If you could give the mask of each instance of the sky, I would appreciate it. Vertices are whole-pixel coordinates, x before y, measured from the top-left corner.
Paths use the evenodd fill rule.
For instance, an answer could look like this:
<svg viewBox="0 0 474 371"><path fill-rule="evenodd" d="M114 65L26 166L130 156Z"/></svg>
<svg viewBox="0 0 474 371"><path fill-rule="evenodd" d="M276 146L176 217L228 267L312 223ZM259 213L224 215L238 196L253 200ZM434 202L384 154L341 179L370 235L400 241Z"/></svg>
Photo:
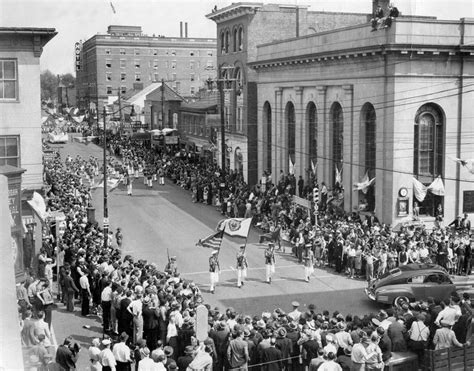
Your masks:
<svg viewBox="0 0 474 371"><path fill-rule="evenodd" d="M150 35L154 34L174 37L179 36L179 22L188 22L188 37L216 37L216 24L205 17L216 4L219 9L238 1L214 0L111 0L116 13L114 14L109 0L0 0L0 27L46 27L55 28L59 34L45 46L41 59L41 71L48 69L55 74L74 73L74 42L81 40L85 41L96 33L105 33L109 24L142 26L143 32ZM463 17L470 18L474 17L474 0L393 0L394 5L405 15L418 15L435 16L439 19L459 19ZM372 0L269 0L257 2L287 4L309 6L309 11L331 11L371 13Z"/></svg>

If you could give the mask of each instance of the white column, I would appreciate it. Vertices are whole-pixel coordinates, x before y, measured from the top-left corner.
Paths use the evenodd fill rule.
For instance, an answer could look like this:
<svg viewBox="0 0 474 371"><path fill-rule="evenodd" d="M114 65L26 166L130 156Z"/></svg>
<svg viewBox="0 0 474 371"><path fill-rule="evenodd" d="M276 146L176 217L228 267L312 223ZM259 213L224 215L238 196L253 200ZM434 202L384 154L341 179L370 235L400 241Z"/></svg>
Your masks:
<svg viewBox="0 0 474 371"><path fill-rule="evenodd" d="M296 94L295 107L295 165L295 176L297 180L301 174L305 180L305 164L307 161L308 146L307 145L308 140L307 131L307 126L305 122L305 110L303 106L303 87L295 87Z"/></svg>

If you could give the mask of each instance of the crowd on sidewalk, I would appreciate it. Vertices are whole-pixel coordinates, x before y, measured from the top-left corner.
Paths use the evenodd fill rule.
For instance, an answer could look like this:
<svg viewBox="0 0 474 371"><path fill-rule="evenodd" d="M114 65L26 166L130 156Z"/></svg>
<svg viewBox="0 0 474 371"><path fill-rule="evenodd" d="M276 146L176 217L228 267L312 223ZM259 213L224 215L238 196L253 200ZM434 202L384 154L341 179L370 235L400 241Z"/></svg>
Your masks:
<svg viewBox="0 0 474 371"><path fill-rule="evenodd" d="M452 297L450 302L443 303L433 299L425 303L402 303L399 307L361 317L328 312L318 305L311 304L300 313L298 302L293 303L294 310L287 314L279 308L254 317L229 308L224 311L205 304L197 284L181 278L173 256L168 262L149 262L122 255L120 247L124 238L120 231L106 235L97 223L89 223L86 212L91 202L90 186L83 183L83 179L98 174L97 160L78 157L63 162L58 158L45 163L45 179L51 187L46 199L48 210L62 210L66 216L66 229L55 250L54 233L45 234L36 272L17 288L24 345L29 347L45 370L53 362L44 351L50 336L52 294L51 289L52 269L55 265L59 276L60 300L68 311L75 311L75 299L80 299L82 315L98 314L102 318L103 330L102 339L95 339L89 351L92 369L129 370L134 362L137 370L167 369L214 370L254 367L264 370L303 369L319 370L356 369L379 369L389 358L391 351L415 350L419 353L428 347L439 348L466 343L471 310L469 298ZM304 260L303 251L313 249L317 264L334 266L337 271L349 270L352 276L366 274L368 279L398 264L433 259L449 269L449 249L457 252L462 244L465 258L462 265L457 264L458 273L470 272L470 254L469 234L462 219L451 229L442 229L429 233L425 229L408 228L396 233L373 218L363 221L355 214L347 215L330 206L321 186L321 211L318 223L302 209L292 205L291 199L296 190L294 177L282 175L277 184L272 184L269 176L256 187L248 187L240 174L229 172L223 180L217 167L190 160L184 156L151 152L132 143L113 140L109 149L122 160L109 159L109 170L134 179L146 170L145 179L166 175L178 185L191 191L194 202L205 202L219 208L224 215L235 217L254 217L259 226L278 242L286 235L297 259ZM72 337L66 339L56 352L55 362L66 370L73 369L80 349ZM209 338L201 343L197 341L195 331L196 309L202 303L209 309ZM302 188L301 196L311 197L311 187ZM390 260L389 253L394 250L397 256ZM33 321L32 316L38 317L41 321ZM272 229L281 228L278 235Z"/></svg>

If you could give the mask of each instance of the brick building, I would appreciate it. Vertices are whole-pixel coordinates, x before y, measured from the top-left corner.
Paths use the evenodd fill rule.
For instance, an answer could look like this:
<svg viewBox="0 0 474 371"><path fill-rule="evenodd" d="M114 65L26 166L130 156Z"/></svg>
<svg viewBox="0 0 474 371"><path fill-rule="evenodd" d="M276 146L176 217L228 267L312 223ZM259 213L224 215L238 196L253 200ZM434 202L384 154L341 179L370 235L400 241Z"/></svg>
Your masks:
<svg viewBox="0 0 474 371"><path fill-rule="evenodd" d="M462 212L474 215L474 178L467 168L455 162L452 158L474 159L474 148L472 144L474 108L474 91L470 88L474 80L474 20L446 21L428 17L399 17L391 27L372 32L370 24L366 23L259 45L255 56L249 63L258 93L256 105L258 128L258 172L271 168L275 180L280 170L288 173L290 157L295 165L295 175L305 177L312 162L317 165L317 177L331 188L335 185L336 169L341 172L344 191L344 207L346 211L362 210L374 212L383 223L395 223L412 217L416 201L421 220L431 223L440 204L447 224ZM438 183L437 191L428 192L421 202L416 195L416 184L431 185L436 179ZM376 180L367 193L353 190L354 185L366 176Z"/></svg>
<svg viewBox="0 0 474 371"><path fill-rule="evenodd" d="M143 34L141 27L110 25L106 34L96 34L82 44L77 43L76 70L76 79L77 101L80 106L95 108L97 104L101 108L103 103L109 103L117 98L119 89L123 96L129 89L140 90L154 82L158 82L163 79L176 91L185 97L192 96L204 85L206 80L215 76L216 53L216 40L212 38L196 38L188 37L188 26L185 22L183 34L183 21L181 27L180 37L151 36Z"/></svg>
<svg viewBox="0 0 474 371"><path fill-rule="evenodd" d="M366 23L368 19L368 14L325 12L311 12L306 6L253 3L235 3L230 6L215 10L206 16L217 24L218 51L217 56L217 67L219 79L227 81L224 88L224 100L227 166L234 170L243 169L244 179L251 184L255 184L261 172L266 169L270 170L270 166L258 168L257 153L257 148L263 145L257 141L258 108L257 103L257 73L247 65L257 58L259 45L271 42L275 40L284 40L301 37L319 32L356 24ZM222 146L218 143L219 152Z"/></svg>

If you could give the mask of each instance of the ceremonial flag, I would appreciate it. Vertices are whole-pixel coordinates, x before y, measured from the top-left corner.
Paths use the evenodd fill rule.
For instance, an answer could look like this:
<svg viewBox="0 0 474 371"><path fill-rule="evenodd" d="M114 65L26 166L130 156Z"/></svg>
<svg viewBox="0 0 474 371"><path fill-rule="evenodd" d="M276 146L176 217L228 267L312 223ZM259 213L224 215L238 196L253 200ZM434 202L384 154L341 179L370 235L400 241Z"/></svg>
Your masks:
<svg viewBox="0 0 474 371"><path fill-rule="evenodd" d="M123 176L119 178L108 178L107 180L107 184L109 192L113 191L116 187L117 188L122 181L123 180ZM102 180L97 184L92 186L91 189L99 188L103 188L104 186L103 177Z"/></svg>
<svg viewBox="0 0 474 371"><path fill-rule="evenodd" d="M219 230L219 231L214 233L203 239L201 239L197 242L196 246L197 246L214 249L215 250L219 250L221 245L224 232L223 230Z"/></svg>
<svg viewBox="0 0 474 371"><path fill-rule="evenodd" d="M233 218L221 220L218 224L216 229L219 231L223 231L226 235L234 237L242 237L247 238L251 224L252 218Z"/></svg>
<svg viewBox="0 0 474 371"><path fill-rule="evenodd" d="M116 14L116 10L112 2L110 2L110 5L112 10L114 14Z"/></svg>

